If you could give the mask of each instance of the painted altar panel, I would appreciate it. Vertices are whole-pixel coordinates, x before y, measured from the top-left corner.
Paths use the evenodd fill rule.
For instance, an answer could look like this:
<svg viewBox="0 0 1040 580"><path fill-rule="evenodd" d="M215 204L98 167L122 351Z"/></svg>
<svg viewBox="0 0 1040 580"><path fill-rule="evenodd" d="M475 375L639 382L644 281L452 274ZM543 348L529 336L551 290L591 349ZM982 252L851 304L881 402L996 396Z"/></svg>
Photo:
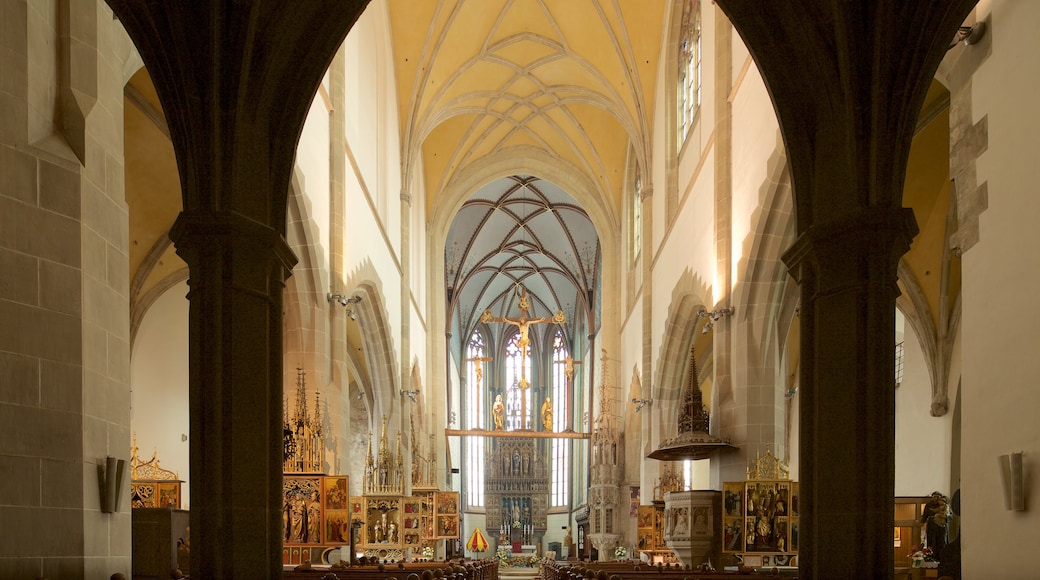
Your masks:
<svg viewBox="0 0 1040 580"><path fill-rule="evenodd" d="M407 497L402 500L403 517L402 522L402 542L405 547L414 547L420 545L422 540L422 518L423 502L421 497Z"/></svg>
<svg viewBox="0 0 1040 580"><path fill-rule="evenodd" d="M351 515L348 491L348 476L330 476L323 478L324 494L323 514L324 518L324 545L342 545L349 544Z"/></svg>
<svg viewBox="0 0 1040 580"><path fill-rule="evenodd" d="M436 538L441 539L456 539L460 538L459 524L459 506L460 496L459 492L445 491L440 491L436 493L436 507L435 530Z"/></svg>

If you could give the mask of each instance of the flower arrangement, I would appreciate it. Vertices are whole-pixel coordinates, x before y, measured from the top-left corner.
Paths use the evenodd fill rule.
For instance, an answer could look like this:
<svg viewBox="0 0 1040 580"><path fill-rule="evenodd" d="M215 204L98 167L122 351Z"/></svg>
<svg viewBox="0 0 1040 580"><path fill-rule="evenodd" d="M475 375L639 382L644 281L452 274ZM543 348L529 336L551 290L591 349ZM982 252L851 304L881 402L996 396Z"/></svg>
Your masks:
<svg viewBox="0 0 1040 580"><path fill-rule="evenodd" d="M524 555L512 556L505 546L499 546L496 552L496 558L499 562L500 567L536 567L540 566L540 559L535 555L528 556Z"/></svg>
<svg viewBox="0 0 1040 580"><path fill-rule="evenodd" d="M434 557L434 550L432 546L425 546L422 550L422 554L424 558L431 559Z"/></svg>
<svg viewBox="0 0 1040 580"><path fill-rule="evenodd" d="M617 546L615 550L615 557L620 560L627 559L628 556L626 547L621 546Z"/></svg>
<svg viewBox="0 0 1040 580"><path fill-rule="evenodd" d="M913 567L928 567L924 565L927 562L937 562L933 548L919 544L910 548L910 557L913 562Z"/></svg>

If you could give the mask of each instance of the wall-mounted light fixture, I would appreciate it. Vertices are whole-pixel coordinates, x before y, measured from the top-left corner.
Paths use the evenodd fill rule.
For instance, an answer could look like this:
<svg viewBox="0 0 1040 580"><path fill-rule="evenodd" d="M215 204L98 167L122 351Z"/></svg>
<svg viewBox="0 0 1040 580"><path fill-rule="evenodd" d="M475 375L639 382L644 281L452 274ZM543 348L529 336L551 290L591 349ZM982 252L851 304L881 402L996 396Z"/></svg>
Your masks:
<svg viewBox="0 0 1040 580"><path fill-rule="evenodd" d="M652 399L641 399L633 398L632 402L635 406L634 412L638 413L646 406L652 403Z"/></svg>
<svg viewBox="0 0 1040 580"><path fill-rule="evenodd" d="M420 392L418 389L414 390L404 390L400 390L400 394L408 397L413 403L417 402L417 396Z"/></svg>
<svg viewBox="0 0 1040 580"><path fill-rule="evenodd" d="M985 33L985 22L979 22L972 26L960 26L956 33L953 40L947 50L954 48L959 42L963 42L967 46L978 43Z"/></svg>
<svg viewBox="0 0 1040 580"><path fill-rule="evenodd" d="M1007 511L1025 511L1023 453L1019 452L1014 452L1007 455L1002 455L998 457L1000 469L1005 506Z"/></svg>
<svg viewBox="0 0 1040 580"><path fill-rule="evenodd" d="M702 307L697 313L699 318L707 318L708 320L701 332L703 334L707 334L720 319L727 315L732 315L735 310L731 307L708 311Z"/></svg>
<svg viewBox="0 0 1040 580"><path fill-rule="evenodd" d="M122 485L126 464L125 460L109 456L103 465L99 463L97 467L100 497L101 513L118 513L120 500L123 494Z"/></svg>
<svg viewBox="0 0 1040 580"><path fill-rule="evenodd" d="M362 298L356 295L350 297L340 294L327 293L327 298L330 303L336 302L345 307L347 316L353 321L356 321L357 315L356 305L361 302Z"/></svg>

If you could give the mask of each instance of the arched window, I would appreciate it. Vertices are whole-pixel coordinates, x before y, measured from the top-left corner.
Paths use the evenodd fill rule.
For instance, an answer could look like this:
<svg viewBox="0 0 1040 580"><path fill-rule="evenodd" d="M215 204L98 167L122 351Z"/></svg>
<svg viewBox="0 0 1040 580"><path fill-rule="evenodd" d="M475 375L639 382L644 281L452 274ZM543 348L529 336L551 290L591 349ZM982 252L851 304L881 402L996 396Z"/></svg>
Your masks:
<svg viewBox="0 0 1040 580"><path fill-rule="evenodd" d="M685 0L681 18L678 51L678 95L679 147L683 144L692 125L701 101L701 13L699 0Z"/></svg>
<svg viewBox="0 0 1040 580"><path fill-rule="evenodd" d="M552 428L555 433L565 429L570 412L570 384L571 378L568 374L573 372L573 361L567 348L562 331L557 328L553 341L552 402L554 409ZM551 498L550 507L567 506L569 497L570 440L553 438L551 442Z"/></svg>
<svg viewBox="0 0 1040 580"><path fill-rule="evenodd" d="M633 171L634 175L632 184L631 211L632 218L631 225L631 244L630 261L633 263L638 259L641 248L641 236L642 186L641 171L638 163L633 163Z"/></svg>
<svg viewBox="0 0 1040 580"><path fill-rule="evenodd" d="M528 347L529 358L523 359L519 344L520 334L515 332L505 345L506 384L505 421L504 420L506 430L516 430L531 426L530 420L532 405L530 388L521 389L519 385L522 377L526 377L529 383L531 375L530 360L530 347ZM520 397L526 398L526 416L521 420L523 405Z"/></svg>
<svg viewBox="0 0 1040 580"><path fill-rule="evenodd" d="M486 407L486 386L484 375L487 360L485 343L482 335L475 330L467 344L466 359L465 429L488 429ZM481 437L466 437L467 470L464 470L466 481L467 505L477 507L484 505L484 469L485 439Z"/></svg>

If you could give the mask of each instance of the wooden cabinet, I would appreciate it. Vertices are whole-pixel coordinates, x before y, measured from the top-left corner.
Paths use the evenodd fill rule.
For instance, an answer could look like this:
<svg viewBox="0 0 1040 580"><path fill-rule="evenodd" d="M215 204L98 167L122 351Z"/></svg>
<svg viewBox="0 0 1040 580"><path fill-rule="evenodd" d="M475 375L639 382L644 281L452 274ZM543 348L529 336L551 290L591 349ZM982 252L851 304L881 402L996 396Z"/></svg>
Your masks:
<svg viewBox="0 0 1040 580"><path fill-rule="evenodd" d="M929 497L896 497L894 509L894 535L893 546L894 556L893 561L896 572L908 571L912 569L911 548L921 544L921 520L924 506Z"/></svg>

